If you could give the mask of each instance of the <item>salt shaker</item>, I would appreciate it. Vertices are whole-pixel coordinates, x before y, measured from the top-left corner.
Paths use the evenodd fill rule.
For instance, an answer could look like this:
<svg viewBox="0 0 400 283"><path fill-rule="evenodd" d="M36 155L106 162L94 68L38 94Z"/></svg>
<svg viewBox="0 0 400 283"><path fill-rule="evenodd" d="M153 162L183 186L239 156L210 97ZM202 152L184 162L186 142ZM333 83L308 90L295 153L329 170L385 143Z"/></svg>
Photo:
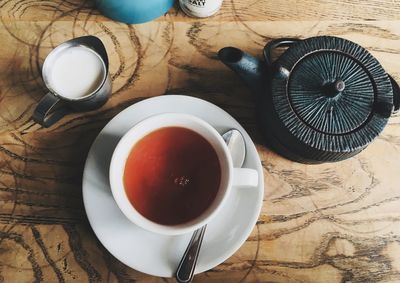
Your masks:
<svg viewBox="0 0 400 283"><path fill-rule="evenodd" d="M195 17L208 17L218 12L222 4L223 0L180 0L180 4L181 8L187 15Z"/></svg>

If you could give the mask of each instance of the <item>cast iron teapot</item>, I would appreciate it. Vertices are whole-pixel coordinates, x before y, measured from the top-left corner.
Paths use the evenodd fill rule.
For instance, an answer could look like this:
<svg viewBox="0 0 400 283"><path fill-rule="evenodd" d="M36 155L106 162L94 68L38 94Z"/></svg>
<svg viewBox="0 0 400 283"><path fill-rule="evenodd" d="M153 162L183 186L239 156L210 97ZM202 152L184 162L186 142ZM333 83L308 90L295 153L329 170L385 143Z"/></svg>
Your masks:
<svg viewBox="0 0 400 283"><path fill-rule="evenodd" d="M380 64L366 49L355 43L341 38L329 36L319 36L302 40L289 38L278 39L270 42L264 48L264 61L259 60L234 47L227 47L220 50L218 55L221 61L241 76L257 95L257 112L259 121L268 145L278 153L294 161L305 163L319 163L340 161L355 155L367 147L369 143L381 133L393 113L400 109L400 87L384 70ZM288 48L276 61L272 61L272 52L279 47Z"/></svg>

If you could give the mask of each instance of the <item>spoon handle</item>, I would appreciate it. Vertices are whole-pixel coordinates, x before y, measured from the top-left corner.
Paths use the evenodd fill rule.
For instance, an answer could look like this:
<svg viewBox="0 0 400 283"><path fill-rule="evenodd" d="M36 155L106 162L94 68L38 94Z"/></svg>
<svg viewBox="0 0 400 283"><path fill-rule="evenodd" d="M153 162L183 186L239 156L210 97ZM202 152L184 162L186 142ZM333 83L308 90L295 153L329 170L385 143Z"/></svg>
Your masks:
<svg viewBox="0 0 400 283"><path fill-rule="evenodd" d="M175 277L179 283L188 283L192 281L194 274L194 272L200 249L205 232L206 228L206 224L204 226L194 232L187 248L177 269Z"/></svg>

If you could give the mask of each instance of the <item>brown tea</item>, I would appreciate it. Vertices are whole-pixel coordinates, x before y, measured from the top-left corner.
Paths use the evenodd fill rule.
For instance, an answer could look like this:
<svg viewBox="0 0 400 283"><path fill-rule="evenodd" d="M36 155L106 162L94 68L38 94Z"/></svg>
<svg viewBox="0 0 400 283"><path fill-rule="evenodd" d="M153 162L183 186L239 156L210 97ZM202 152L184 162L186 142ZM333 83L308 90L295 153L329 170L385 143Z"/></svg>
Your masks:
<svg viewBox="0 0 400 283"><path fill-rule="evenodd" d="M144 137L132 148L125 165L124 180L125 189L129 200L136 210L149 220L164 225L175 225L185 223L198 217L211 205L217 194L220 185L221 169L216 151L206 139L194 131L179 127L166 127L157 130Z"/></svg>

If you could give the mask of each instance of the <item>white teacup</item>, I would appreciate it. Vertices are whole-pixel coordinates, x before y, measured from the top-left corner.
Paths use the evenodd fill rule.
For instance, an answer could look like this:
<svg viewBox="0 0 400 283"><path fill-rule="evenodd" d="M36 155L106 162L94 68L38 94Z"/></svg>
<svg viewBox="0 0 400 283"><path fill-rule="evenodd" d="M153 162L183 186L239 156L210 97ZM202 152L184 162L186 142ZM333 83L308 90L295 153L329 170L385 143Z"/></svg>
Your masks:
<svg viewBox="0 0 400 283"><path fill-rule="evenodd" d="M191 232L210 222L213 217L218 213L226 201L232 189L238 189L232 187L256 187L258 184L258 174L256 170L244 168L233 168L232 159L229 151L225 142L219 133L210 125L206 122L192 115L176 113L165 113L148 118L138 123L124 135L116 147L111 160L110 169L110 183L113 196L118 206L128 219L138 226L149 231L166 235L176 235ZM216 151L219 161L221 169L221 180L217 195L211 204L200 216L185 223L177 225L162 225L149 220L136 210L129 200L125 190L123 179L126 161L134 145L144 137L154 131L165 127L180 127L187 128L199 134L207 140Z"/></svg>

